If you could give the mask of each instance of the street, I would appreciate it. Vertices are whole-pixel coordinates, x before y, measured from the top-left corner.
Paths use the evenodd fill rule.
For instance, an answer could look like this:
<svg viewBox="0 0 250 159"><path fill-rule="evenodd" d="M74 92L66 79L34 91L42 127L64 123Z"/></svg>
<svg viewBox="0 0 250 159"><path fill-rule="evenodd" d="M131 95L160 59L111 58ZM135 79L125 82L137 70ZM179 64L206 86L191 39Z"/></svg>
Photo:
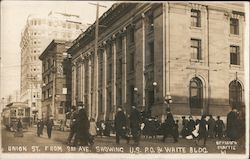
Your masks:
<svg viewBox="0 0 250 159"><path fill-rule="evenodd" d="M214 139L208 139L207 142L206 147L196 146L194 140L180 139L178 143L174 143L172 136L166 139L165 144L161 140L161 135L155 139L141 137L139 146L134 146L131 138L129 145L126 142L126 140L121 140L119 145L115 143L115 136L108 137L104 137L96 136L94 145L87 147L75 147L67 146L66 142L69 132L65 131L52 130L52 138L48 139L46 131L46 128L45 128L41 137L36 136L36 129L35 127L27 129L29 131L24 131L24 137L14 137L14 132L7 131L4 127L2 130L2 148L3 152L14 153L45 153L89 153L93 152L100 153L158 153L156 154L163 153L236 153L240 154L244 153L244 145L239 141L235 142L231 142L224 139L220 140Z"/></svg>

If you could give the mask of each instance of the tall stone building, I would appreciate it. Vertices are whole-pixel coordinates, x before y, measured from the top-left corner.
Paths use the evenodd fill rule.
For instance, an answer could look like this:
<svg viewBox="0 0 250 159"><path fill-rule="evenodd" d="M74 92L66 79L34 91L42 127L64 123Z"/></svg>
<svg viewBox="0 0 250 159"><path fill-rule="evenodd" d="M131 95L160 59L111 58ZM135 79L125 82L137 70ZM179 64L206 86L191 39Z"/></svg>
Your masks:
<svg viewBox="0 0 250 159"><path fill-rule="evenodd" d="M54 12L49 12L48 16L30 15L27 20L26 25L22 33L20 45L21 49L21 96L21 102L27 102L31 108L32 114L34 118L41 117L41 97L42 75L42 66L39 56L52 40L55 39L71 41L77 37L82 31L80 30L86 28L86 24L82 24L80 17L77 15L73 15L64 13Z"/></svg>
<svg viewBox="0 0 250 159"><path fill-rule="evenodd" d="M42 118L47 118L52 115L56 120L64 120L66 112L70 112L71 98L71 62L66 51L71 45L71 43L66 41L58 40L53 40L39 57L42 62L42 78L43 82L42 91Z"/></svg>
<svg viewBox="0 0 250 159"><path fill-rule="evenodd" d="M145 112L150 115L164 119L167 105L164 101L172 101L169 105L174 115L194 115L209 114L225 116L228 111L233 107L241 108L244 104L244 31L245 24L244 3L215 3L183 2L179 3L171 2L166 3L123 3L115 4L105 13L99 18L99 25L104 26L100 28L98 38L98 52L97 57L94 57L95 23L90 27L73 42L73 46L68 51L72 56L73 67L72 68L72 101L74 105L81 100L88 108L89 115L98 119L113 119L117 106L122 106L128 113L131 106L136 105L140 110ZM97 76L94 76L93 70L97 71ZM97 89L93 88L95 80ZM98 62L94 66L94 60ZM93 99L94 94L97 98Z"/></svg>

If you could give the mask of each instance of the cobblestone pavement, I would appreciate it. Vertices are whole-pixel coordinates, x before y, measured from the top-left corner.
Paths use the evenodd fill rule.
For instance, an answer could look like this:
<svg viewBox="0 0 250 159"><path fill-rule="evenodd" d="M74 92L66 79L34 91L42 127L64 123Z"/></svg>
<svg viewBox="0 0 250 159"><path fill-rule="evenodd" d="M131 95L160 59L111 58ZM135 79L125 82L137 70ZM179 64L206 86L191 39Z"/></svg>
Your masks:
<svg viewBox="0 0 250 159"><path fill-rule="evenodd" d="M107 137L96 137L94 145L86 147L75 147L67 146L66 142L69 132L67 131L60 131L52 130L52 138L48 139L45 128L43 134L40 138L36 134L36 128L29 128L29 130L24 132L24 137L14 137L14 133L6 130L4 127L1 132L2 132L2 151L10 153L28 153L26 152L36 153L92 153L90 152L106 153L110 152L115 153L172 153L220 153L225 152L219 149L227 149L226 153L234 153L241 154L245 152L245 146L243 140L233 142L221 143L227 139L220 140L214 139L208 139L207 143L205 147L200 146L196 146L194 140L179 139L179 142L175 143L173 142L173 138L169 137L164 143L161 140L161 135L157 138L147 138L141 137L139 146L134 146L132 139L128 145L125 140L121 140L120 144L118 146L115 142L115 136Z"/></svg>

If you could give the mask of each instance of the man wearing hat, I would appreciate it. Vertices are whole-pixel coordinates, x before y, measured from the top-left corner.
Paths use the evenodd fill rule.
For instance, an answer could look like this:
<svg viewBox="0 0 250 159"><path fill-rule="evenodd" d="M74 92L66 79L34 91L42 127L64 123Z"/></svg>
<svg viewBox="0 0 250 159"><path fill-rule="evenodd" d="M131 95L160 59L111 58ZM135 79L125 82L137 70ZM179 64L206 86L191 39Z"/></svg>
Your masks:
<svg viewBox="0 0 250 159"><path fill-rule="evenodd" d="M195 140L196 145L198 145L198 142L202 139L204 139L203 146L206 146L206 142L208 134L208 130L207 117L206 119L207 115L202 115L199 125L199 127L198 134L199 132L198 138L199 139Z"/></svg>
<svg viewBox="0 0 250 159"><path fill-rule="evenodd" d="M129 143L129 138L126 134L126 117L124 112L123 112L121 107L118 107L117 110L117 112L115 116L115 121L114 125L115 123L116 139L116 143L119 144L119 141L120 137L121 137L127 140L127 143Z"/></svg>
<svg viewBox="0 0 250 159"><path fill-rule="evenodd" d="M70 131L67 142L69 146L71 143L71 141L74 136L75 136L76 132L76 120L78 115L78 111L76 110L76 106L72 106L70 118Z"/></svg>
<svg viewBox="0 0 250 159"><path fill-rule="evenodd" d="M175 143L179 141L178 140L174 130L175 122L172 114L170 110L170 108L168 108L166 109L167 113L167 118L163 124L163 130L164 132L162 141L165 142L165 140L168 136L169 134L172 135L173 138Z"/></svg>
<svg viewBox="0 0 250 159"><path fill-rule="evenodd" d="M139 144L140 128L141 118L140 113L136 108L135 106L132 106L130 117L130 123L131 133L133 137L133 139L135 143L135 145L138 145Z"/></svg>
<svg viewBox="0 0 250 159"><path fill-rule="evenodd" d="M231 111L227 114L227 138L228 136L230 140L236 140L238 138L239 134L239 125L238 112L236 108L234 106Z"/></svg>
<svg viewBox="0 0 250 159"><path fill-rule="evenodd" d="M76 140L75 144L77 145L79 140L80 144L80 146L84 146L88 145L89 139L89 130L90 124L88 118L87 111L86 113L85 106L83 105L79 105L78 107L79 111L76 122Z"/></svg>
<svg viewBox="0 0 250 159"><path fill-rule="evenodd" d="M51 115L48 120L47 123L47 133L49 140L51 138L52 130L53 125L54 126L53 116Z"/></svg>

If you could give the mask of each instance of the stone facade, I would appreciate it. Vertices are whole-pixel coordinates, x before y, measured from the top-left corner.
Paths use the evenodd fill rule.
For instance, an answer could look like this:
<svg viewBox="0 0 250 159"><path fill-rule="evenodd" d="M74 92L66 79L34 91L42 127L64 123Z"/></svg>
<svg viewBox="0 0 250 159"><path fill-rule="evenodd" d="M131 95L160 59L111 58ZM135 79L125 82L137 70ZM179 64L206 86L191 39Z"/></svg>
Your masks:
<svg viewBox="0 0 250 159"><path fill-rule="evenodd" d="M172 112L176 115L194 115L209 114L225 116L232 106L239 108L244 104L244 29L245 24L244 4L218 3L219 4L207 3L190 3L186 2L178 3L171 2L167 3L122 3L113 5L99 20L99 24L106 27L100 27L98 38L98 51L97 58L95 57L94 38L95 29L94 24L73 42L73 46L68 51L72 56L73 67L72 70L72 104L77 104L80 100L87 106L90 116L94 117L99 120L104 119L113 119L117 107L122 106L126 112L129 112L132 105L136 105L140 110L149 113L150 115L164 118L167 105L163 102L167 98L171 98L173 102L169 104ZM93 99L94 92L98 98ZM94 89L94 81L98 88ZM93 71L97 71L96 77ZM98 104L93 104L96 100ZM234 29L238 31L233 33ZM237 50L234 55L234 50ZM232 23L233 20L237 22Z"/></svg>
<svg viewBox="0 0 250 159"><path fill-rule="evenodd" d="M42 71L43 86L42 89L42 117L45 118L52 116L57 120L65 120L65 114L70 111L71 101L71 63L66 50L70 47L71 43L66 41L53 40L39 57L43 64Z"/></svg>

